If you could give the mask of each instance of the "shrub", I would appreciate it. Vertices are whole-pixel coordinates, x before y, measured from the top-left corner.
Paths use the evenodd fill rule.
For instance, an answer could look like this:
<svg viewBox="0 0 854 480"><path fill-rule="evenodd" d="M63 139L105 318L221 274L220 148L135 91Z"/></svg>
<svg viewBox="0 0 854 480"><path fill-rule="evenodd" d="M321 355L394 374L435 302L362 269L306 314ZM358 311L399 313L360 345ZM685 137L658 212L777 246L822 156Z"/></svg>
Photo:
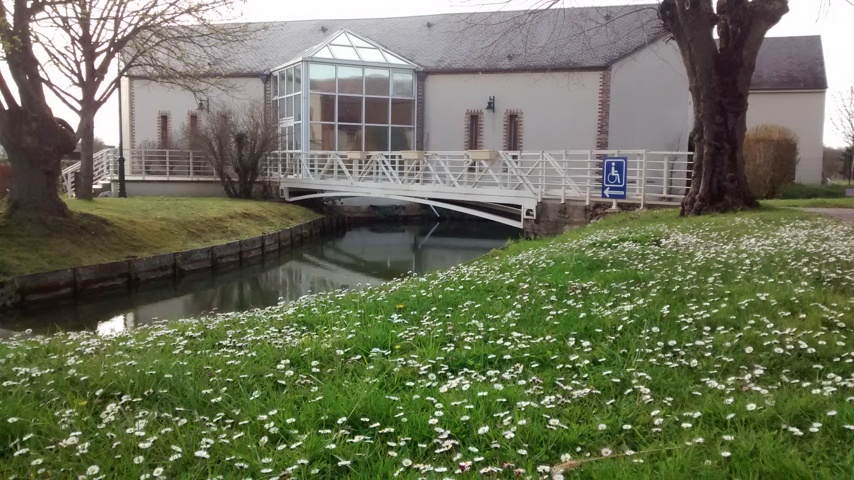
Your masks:
<svg viewBox="0 0 854 480"><path fill-rule="evenodd" d="M0 159L0 199L5 198L11 185L11 177L12 173L10 164Z"/></svg>
<svg viewBox="0 0 854 480"><path fill-rule="evenodd" d="M794 183L797 163L799 159L798 148L798 136L788 128L777 125L759 125L748 130L744 143L745 171L750 190L758 198L768 199L777 196L784 186Z"/></svg>

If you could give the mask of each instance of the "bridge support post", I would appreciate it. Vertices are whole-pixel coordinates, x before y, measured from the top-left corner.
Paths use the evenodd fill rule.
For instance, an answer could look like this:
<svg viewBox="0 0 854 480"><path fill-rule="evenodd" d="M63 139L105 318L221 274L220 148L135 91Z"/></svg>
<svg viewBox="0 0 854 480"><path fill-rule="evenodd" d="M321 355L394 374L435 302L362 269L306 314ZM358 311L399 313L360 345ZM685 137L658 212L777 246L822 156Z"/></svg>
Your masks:
<svg viewBox="0 0 854 480"><path fill-rule="evenodd" d="M556 236L575 227L587 224L592 217L592 208L582 202L576 202L568 201L563 203L558 199L541 201L537 206L536 219L525 219L523 227L525 236L532 238L538 238Z"/></svg>

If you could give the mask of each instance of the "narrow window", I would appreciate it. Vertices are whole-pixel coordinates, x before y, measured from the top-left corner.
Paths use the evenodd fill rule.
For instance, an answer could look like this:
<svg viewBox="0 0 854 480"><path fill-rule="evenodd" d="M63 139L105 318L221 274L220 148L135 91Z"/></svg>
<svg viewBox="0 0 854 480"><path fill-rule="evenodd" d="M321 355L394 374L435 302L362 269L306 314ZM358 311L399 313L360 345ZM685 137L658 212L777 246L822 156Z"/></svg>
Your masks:
<svg viewBox="0 0 854 480"><path fill-rule="evenodd" d="M198 134L198 115L192 112L189 116L189 135L191 142L195 142Z"/></svg>
<svg viewBox="0 0 854 480"><path fill-rule="evenodd" d="M516 151L520 150L519 133L519 118L517 114L508 114L507 133L507 151Z"/></svg>
<svg viewBox="0 0 854 480"><path fill-rule="evenodd" d="M169 144L169 116L167 115L161 114L159 118L159 136L160 140L159 144L159 148L163 149L167 149Z"/></svg>
<svg viewBox="0 0 854 480"><path fill-rule="evenodd" d="M468 118L466 148L468 150L475 150L479 149L480 123L480 115L477 113L471 113Z"/></svg>

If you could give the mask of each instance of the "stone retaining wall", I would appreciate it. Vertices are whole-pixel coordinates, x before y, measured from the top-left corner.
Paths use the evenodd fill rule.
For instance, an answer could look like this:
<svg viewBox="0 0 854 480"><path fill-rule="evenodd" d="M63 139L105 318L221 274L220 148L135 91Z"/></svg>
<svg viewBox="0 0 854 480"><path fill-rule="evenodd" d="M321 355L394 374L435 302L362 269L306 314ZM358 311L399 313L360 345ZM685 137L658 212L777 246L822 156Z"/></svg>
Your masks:
<svg viewBox="0 0 854 480"><path fill-rule="evenodd" d="M178 277L197 271L237 266L253 259L267 255L276 255L324 234L346 228L346 220L342 217L324 217L277 232L215 246L116 262L34 274L0 280L0 307L21 305L80 297L115 290L132 288L144 283Z"/></svg>

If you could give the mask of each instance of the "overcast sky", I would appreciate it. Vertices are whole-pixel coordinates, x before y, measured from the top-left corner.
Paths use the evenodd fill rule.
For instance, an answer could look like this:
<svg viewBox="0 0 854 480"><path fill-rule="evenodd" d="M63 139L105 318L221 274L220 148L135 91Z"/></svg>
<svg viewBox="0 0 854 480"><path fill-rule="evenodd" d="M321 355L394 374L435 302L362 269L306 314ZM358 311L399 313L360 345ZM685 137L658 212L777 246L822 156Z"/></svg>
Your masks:
<svg viewBox="0 0 854 480"><path fill-rule="evenodd" d="M403 16L509 8L518 9L546 2L543 0L511 0L508 6L501 5L501 0L314 0L307 1L264 0L247 0L240 8L242 21L277 21L334 18L361 18ZM840 137L833 127L831 120L836 111L836 97L854 83L854 41L850 31L854 26L854 7L841 0L832 0L829 8L821 10L821 0L789 0L790 11L776 27L770 32L770 36L811 35L822 35L829 85L825 130L825 144L837 146L843 143ZM109 143L118 143L118 103L114 100L104 106L97 117L95 133ZM610 5L651 3L649 0L564 0L564 6ZM74 116L54 102L57 116L69 118Z"/></svg>

